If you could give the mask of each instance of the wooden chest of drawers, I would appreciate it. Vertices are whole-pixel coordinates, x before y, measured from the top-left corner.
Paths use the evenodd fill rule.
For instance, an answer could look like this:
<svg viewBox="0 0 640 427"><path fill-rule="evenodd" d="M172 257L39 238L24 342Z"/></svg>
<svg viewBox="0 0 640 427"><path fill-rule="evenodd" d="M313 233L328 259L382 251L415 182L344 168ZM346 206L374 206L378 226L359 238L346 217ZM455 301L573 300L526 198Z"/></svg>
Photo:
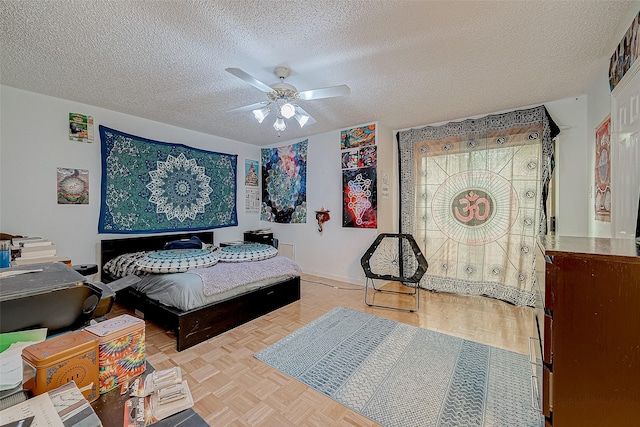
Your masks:
<svg viewBox="0 0 640 427"><path fill-rule="evenodd" d="M543 242L546 260L544 322L542 331L543 369L543 396L542 409L548 426L558 427L573 426L587 427L592 426L637 426L640 421L640 258L634 240L564 237L544 237Z"/></svg>

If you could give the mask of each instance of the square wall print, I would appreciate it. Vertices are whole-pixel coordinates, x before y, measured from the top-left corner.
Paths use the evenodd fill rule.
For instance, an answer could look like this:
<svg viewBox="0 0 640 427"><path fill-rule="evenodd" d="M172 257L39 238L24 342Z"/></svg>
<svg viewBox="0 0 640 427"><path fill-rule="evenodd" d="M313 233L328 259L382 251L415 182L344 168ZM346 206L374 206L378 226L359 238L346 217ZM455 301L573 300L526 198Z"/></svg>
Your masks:
<svg viewBox="0 0 640 427"><path fill-rule="evenodd" d="M57 198L58 204L89 204L89 171L83 169L57 168Z"/></svg>

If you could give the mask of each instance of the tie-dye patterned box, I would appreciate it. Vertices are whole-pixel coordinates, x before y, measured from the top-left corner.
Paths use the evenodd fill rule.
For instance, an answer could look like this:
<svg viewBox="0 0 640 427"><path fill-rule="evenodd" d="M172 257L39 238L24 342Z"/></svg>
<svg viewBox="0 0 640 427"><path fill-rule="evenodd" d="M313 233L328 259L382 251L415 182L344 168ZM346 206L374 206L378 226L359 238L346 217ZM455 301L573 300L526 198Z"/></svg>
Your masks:
<svg viewBox="0 0 640 427"><path fill-rule="evenodd" d="M146 367L145 358L145 324L144 320L125 314L85 328L99 340L99 370L100 394L105 393L120 385L128 383L130 379L143 373Z"/></svg>

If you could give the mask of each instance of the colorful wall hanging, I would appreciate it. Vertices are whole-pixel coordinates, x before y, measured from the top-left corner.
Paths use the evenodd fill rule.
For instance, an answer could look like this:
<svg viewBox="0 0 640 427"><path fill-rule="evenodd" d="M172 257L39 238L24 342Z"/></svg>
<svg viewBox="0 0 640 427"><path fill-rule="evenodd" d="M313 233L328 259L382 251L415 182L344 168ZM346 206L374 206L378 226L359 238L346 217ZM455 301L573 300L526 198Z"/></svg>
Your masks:
<svg viewBox="0 0 640 427"><path fill-rule="evenodd" d="M94 124L93 117L76 113L69 113L69 139L73 141L92 143L94 140Z"/></svg>
<svg viewBox="0 0 640 427"><path fill-rule="evenodd" d="M360 168L351 170L343 170L343 227L362 228L377 228L377 193L376 168Z"/></svg>
<svg viewBox="0 0 640 427"><path fill-rule="evenodd" d="M261 220L280 223L306 223L307 212L306 197L307 157L308 139L295 144L274 148L261 149L262 165L262 199Z"/></svg>
<svg viewBox="0 0 640 427"><path fill-rule="evenodd" d="M550 118L544 106L444 124L398 132L400 167L400 228L402 233L412 234L428 259L429 269L419 284L426 289L468 295L483 295L507 301L517 305L535 305L537 236L546 232L545 197L553 168L553 138L560 131Z"/></svg>
<svg viewBox="0 0 640 427"><path fill-rule="evenodd" d="M376 137L375 124L368 125L359 127L341 131L341 148L342 150L370 145L375 145L376 141Z"/></svg>
<svg viewBox="0 0 640 427"><path fill-rule="evenodd" d="M595 150L596 148L595 159L595 220L606 222L611 222L611 153L610 134L611 118L607 117L596 129Z"/></svg>
<svg viewBox="0 0 640 427"><path fill-rule="evenodd" d="M251 160L245 159L245 212L250 213L260 213L260 202L259 179L258 173L259 169L259 165L257 160Z"/></svg>
<svg viewBox="0 0 640 427"><path fill-rule="evenodd" d="M258 165L258 161L254 160L245 160L245 185L250 186L257 187L259 182L258 171L259 166Z"/></svg>
<svg viewBox="0 0 640 427"><path fill-rule="evenodd" d="M341 153L342 161L342 169L354 169L358 167L358 150L352 150L350 151L344 151Z"/></svg>
<svg viewBox="0 0 640 427"><path fill-rule="evenodd" d="M100 233L140 233L203 230L237 225L236 198L236 184L237 156L198 149L181 144L166 143L143 138L100 126L102 161L102 199L98 229Z"/></svg>
<svg viewBox="0 0 640 427"><path fill-rule="evenodd" d="M362 168L373 167L377 167L377 148L374 144L373 146L368 146L358 149L358 167Z"/></svg>
<svg viewBox="0 0 640 427"><path fill-rule="evenodd" d="M88 170L81 169L61 168L57 168L57 198L58 204L89 204L89 174Z"/></svg>
<svg viewBox="0 0 640 427"><path fill-rule="evenodd" d="M367 125L341 131L342 180L343 202L342 213L343 227L358 228L377 228L377 182L376 173L377 159L376 134L376 124Z"/></svg>
<svg viewBox="0 0 640 427"><path fill-rule="evenodd" d="M639 36L640 26L640 12L633 20L627 31L614 52L610 58L609 77L610 90L612 91L621 80L640 55L640 40Z"/></svg>

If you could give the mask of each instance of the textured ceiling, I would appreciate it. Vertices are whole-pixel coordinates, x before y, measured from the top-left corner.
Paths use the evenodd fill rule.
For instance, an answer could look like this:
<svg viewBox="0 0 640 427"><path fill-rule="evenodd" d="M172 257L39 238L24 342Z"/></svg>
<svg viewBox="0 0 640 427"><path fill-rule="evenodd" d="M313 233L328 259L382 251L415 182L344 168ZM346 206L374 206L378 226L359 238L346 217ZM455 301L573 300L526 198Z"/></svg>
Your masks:
<svg viewBox="0 0 640 427"><path fill-rule="evenodd" d="M458 1L326 0L106 1L102 0L18 1L1 1L0 83L256 145L266 145L375 121L391 129L401 129L542 103L583 94L606 64L619 41L618 26L639 2L621 1ZM278 81L273 72L275 66L288 66L293 73L286 81L301 91L342 84L350 86L350 96L298 102L318 122L302 129L292 119L280 139L272 126L273 115L259 125L250 112L228 112L235 108L266 100L267 95L223 70L228 67L240 68L269 85Z"/></svg>

